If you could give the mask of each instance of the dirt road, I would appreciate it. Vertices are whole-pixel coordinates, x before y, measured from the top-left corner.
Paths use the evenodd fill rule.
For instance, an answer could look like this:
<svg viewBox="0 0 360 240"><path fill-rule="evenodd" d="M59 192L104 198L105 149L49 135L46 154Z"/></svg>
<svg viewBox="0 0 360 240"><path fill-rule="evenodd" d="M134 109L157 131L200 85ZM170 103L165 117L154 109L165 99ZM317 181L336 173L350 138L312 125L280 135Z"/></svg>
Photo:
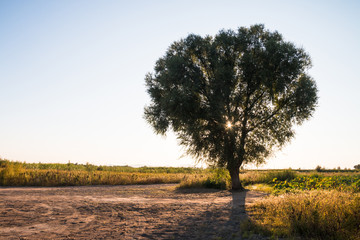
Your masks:
<svg viewBox="0 0 360 240"><path fill-rule="evenodd" d="M240 229L239 222L246 217L244 206L264 196L266 194L251 191L241 192L222 191L207 189L177 190L175 185L164 185L109 186L60 187L46 188L0 188L0 239L240 239Z"/></svg>

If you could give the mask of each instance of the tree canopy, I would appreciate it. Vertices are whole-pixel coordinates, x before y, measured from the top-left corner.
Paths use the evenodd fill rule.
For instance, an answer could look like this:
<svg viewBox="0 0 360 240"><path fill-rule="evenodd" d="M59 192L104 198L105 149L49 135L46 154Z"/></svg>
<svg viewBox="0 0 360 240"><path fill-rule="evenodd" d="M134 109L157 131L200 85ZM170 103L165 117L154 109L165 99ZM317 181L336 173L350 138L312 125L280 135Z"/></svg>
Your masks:
<svg viewBox="0 0 360 240"><path fill-rule="evenodd" d="M231 176L233 189L238 189L242 187L239 179L239 169L242 164L253 163L263 163L272 151L280 148L294 136L293 125L301 124L311 116L317 104L317 89L315 81L308 75L307 71L311 66L311 60L308 54L301 48L296 47L293 43L284 41L282 35L265 29L264 25L254 25L248 28L242 27L236 31L230 30L221 30L216 36L202 36L191 34L185 38L175 42L169 47L164 56L157 61L153 73L147 74L146 79L147 90L152 100L151 104L145 108L145 118L153 127L156 133L164 135L170 129L174 131L181 145L185 146L188 153L196 158L228 169Z"/></svg>

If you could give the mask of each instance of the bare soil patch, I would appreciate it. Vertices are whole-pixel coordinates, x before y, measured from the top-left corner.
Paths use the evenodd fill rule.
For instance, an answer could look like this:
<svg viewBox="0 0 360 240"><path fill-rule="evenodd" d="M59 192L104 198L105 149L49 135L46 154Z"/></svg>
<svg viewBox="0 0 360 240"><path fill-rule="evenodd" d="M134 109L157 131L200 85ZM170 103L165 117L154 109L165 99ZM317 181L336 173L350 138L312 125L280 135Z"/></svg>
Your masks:
<svg viewBox="0 0 360 240"><path fill-rule="evenodd" d="M168 184L162 185L104 186L63 187L39 188L0 188L0 239L220 239L240 239L240 221L247 217L245 211L245 204L249 204L266 195L256 191L235 192L204 189L177 190L176 185Z"/></svg>

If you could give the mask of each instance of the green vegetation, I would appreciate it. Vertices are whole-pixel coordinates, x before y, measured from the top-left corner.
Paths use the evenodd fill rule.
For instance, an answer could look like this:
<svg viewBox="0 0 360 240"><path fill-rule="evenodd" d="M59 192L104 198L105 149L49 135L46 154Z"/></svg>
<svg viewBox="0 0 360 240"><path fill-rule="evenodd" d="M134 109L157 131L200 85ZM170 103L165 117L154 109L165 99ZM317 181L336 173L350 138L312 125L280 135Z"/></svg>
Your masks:
<svg viewBox="0 0 360 240"><path fill-rule="evenodd" d="M251 217L243 223L241 227L244 239L248 238L253 233L271 236L275 239L279 237L309 239L347 239L360 240L360 170L344 170L338 169L328 170L321 167L321 171L313 170L247 170L240 173L241 182L249 189L263 191L270 193L270 197L264 199L250 206L247 210ZM221 189L231 189L231 179L227 169L221 168L215 169L148 167L135 168L127 166L98 166L90 164L53 164L13 162L0 158L0 186L65 186L98 185L156 184L161 183L179 183L179 188L198 188L203 187Z"/></svg>
<svg viewBox="0 0 360 240"><path fill-rule="evenodd" d="M319 189L330 190L334 189L343 191L343 190L355 192L360 192L360 175L353 175L343 176L339 175L331 176L325 176L317 174L313 174L309 176L299 176L288 181L284 181L276 178L273 179L274 185L274 190L284 190L288 191L295 190L310 190Z"/></svg>

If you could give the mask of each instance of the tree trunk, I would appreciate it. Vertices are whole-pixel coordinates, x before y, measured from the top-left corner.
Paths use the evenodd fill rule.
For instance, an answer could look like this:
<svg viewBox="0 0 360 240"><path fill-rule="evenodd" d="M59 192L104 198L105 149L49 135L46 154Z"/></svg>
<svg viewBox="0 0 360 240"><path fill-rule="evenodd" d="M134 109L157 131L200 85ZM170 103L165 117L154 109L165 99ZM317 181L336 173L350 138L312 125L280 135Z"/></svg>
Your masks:
<svg viewBox="0 0 360 240"><path fill-rule="evenodd" d="M243 188L239 178L239 168L235 167L231 167L228 169L231 177L232 189L233 190L244 190L244 188Z"/></svg>
<svg viewBox="0 0 360 240"><path fill-rule="evenodd" d="M231 129L229 129L227 133L227 137L225 142L224 157L226 160L227 164L227 168L230 174L232 186L232 190L242 190L244 189L241 184L239 177L239 169L243 161L243 155L241 155L241 158L235 158L236 146L236 138L235 133L236 132ZM244 144L243 144L239 146L242 148L240 149L244 149ZM245 137L242 137L242 144L244 141ZM247 134L243 134L244 136ZM244 129L243 132L245 131Z"/></svg>

